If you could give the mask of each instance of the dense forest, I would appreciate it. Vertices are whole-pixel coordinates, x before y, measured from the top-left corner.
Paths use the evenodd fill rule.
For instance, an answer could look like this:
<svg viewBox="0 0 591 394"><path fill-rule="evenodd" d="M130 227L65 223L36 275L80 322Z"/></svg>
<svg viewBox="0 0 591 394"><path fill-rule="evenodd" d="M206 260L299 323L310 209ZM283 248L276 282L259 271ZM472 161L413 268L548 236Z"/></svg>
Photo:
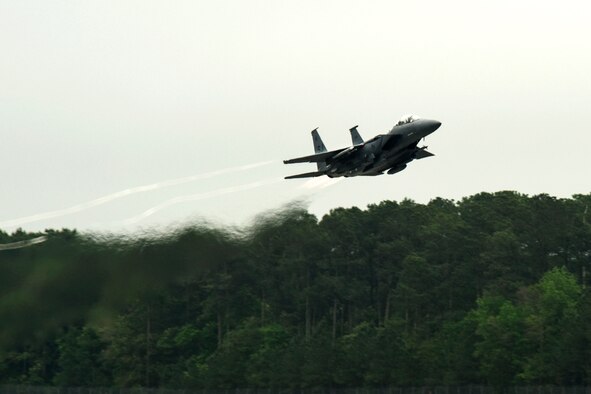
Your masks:
<svg viewBox="0 0 591 394"><path fill-rule="evenodd" d="M320 220L299 207L265 215L248 228L239 229L200 224L167 234L126 237L48 229L46 243L0 252L0 384L113 387L224 388L267 388L401 386L460 384L548 384L571 385L591 384L591 279L587 272L591 266L591 194L562 199L546 195L529 196L507 191L478 194L455 201L437 198L427 204L387 201L363 209L334 209ZM15 242L42 235L17 231L11 234L0 231L0 243Z"/></svg>

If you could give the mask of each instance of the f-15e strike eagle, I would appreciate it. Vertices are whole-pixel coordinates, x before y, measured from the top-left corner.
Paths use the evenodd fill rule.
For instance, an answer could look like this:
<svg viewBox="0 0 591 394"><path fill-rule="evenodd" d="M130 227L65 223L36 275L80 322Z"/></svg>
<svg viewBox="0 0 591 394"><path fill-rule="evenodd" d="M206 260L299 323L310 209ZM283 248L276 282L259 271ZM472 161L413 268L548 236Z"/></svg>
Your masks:
<svg viewBox="0 0 591 394"><path fill-rule="evenodd" d="M288 176L284 179L302 178L322 176L335 177L371 176L380 175L385 171L390 175L404 170L411 160L435 156L426 150L427 147L417 147L419 141L436 130L441 126L441 122L435 120L421 119L412 115L408 115L401 118L395 126L386 134L380 134L367 141L363 141L356 126L350 129L353 146L331 151L327 150L315 128L312 132L315 154L284 161L284 164L311 162L317 163L318 171Z"/></svg>

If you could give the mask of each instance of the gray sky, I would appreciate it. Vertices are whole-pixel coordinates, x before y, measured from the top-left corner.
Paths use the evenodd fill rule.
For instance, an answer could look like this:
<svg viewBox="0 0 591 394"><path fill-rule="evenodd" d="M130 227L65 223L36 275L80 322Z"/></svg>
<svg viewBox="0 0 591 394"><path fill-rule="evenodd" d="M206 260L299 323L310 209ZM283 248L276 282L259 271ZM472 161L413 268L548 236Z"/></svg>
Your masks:
<svg viewBox="0 0 591 394"><path fill-rule="evenodd" d="M61 227L110 230L167 225L201 218L220 223L241 224L258 213L283 206L296 199L308 199L311 211L321 216L333 207L364 206L384 200L408 197L424 203L437 196L456 199L481 191L516 190L527 194L546 193L562 197L591 192L591 42L591 7L587 1L178 1L0 1L0 228L11 231L19 225L28 230ZM436 157L411 163L406 170L393 176L346 179L333 184L306 180L277 181L286 175L315 170L314 164L283 165L280 160L314 153L309 132L317 126L329 150L351 144L348 129L357 124L364 139L389 130L401 115L409 113L442 121L444 125L425 141ZM261 165L239 171L237 167L257 163ZM181 178L177 183L155 184Z"/></svg>

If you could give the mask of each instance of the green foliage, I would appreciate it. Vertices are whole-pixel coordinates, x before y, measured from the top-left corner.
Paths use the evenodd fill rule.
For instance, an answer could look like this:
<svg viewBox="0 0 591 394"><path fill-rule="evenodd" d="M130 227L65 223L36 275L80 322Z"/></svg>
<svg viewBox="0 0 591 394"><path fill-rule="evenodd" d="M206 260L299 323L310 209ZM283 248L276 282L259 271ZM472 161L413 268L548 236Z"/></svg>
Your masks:
<svg viewBox="0 0 591 394"><path fill-rule="evenodd" d="M579 326L580 303L582 290L574 276L563 267L553 269L544 275L540 282L529 289L525 294L522 306L526 315L525 321L527 329L526 336L533 350L525 363L523 373L519 376L529 382L556 384L571 384L577 381L576 371L581 360L578 346L581 341Z"/></svg>
<svg viewBox="0 0 591 394"><path fill-rule="evenodd" d="M472 314L477 323L476 333L479 339L475 345L475 356L478 358L482 375L487 377L488 384L500 385L514 383L516 375L520 372L525 352L524 335L525 328L524 319L520 310L509 301L500 297L486 297L478 300L478 307Z"/></svg>
<svg viewBox="0 0 591 394"><path fill-rule="evenodd" d="M435 199L428 203L385 201L367 208L336 208L320 220L299 207L262 218L240 233L207 226L193 226L171 234L125 239L84 235L71 230L48 231L48 242L28 248L0 252L0 383L69 386L163 387L176 388L277 388L495 384L591 384L591 296L588 271L591 265L591 194L561 200L547 195L529 196L508 192L480 193L457 201ZM39 235L18 231L10 235L0 231L0 242L13 242Z"/></svg>
<svg viewBox="0 0 591 394"><path fill-rule="evenodd" d="M105 364L102 359L106 345L92 328L85 327L81 329L72 328L64 335L57 340L58 350L58 372L54 378L55 384L59 386L83 386L85 385L99 387L108 386L110 383L110 378Z"/></svg>

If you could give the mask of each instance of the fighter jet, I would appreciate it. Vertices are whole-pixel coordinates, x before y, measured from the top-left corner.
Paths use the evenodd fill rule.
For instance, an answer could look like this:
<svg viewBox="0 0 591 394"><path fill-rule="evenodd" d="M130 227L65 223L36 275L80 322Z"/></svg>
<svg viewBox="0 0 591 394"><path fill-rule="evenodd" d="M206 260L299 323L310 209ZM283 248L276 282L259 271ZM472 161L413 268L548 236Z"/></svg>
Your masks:
<svg viewBox="0 0 591 394"><path fill-rule="evenodd" d="M432 133L441 126L441 122L435 120L423 119L413 115L406 115L401 118L388 133L378 135L367 141L363 141L356 126L350 129L352 143L351 147L328 151L321 139L316 127L312 132L315 154L288 160L284 160L284 164L311 162L317 163L317 171L288 176L284 179L315 177L324 175L331 177L376 176L385 173L394 174L405 169L408 163L415 159L421 159L435 155L426 150L426 146L418 147L420 140Z"/></svg>

